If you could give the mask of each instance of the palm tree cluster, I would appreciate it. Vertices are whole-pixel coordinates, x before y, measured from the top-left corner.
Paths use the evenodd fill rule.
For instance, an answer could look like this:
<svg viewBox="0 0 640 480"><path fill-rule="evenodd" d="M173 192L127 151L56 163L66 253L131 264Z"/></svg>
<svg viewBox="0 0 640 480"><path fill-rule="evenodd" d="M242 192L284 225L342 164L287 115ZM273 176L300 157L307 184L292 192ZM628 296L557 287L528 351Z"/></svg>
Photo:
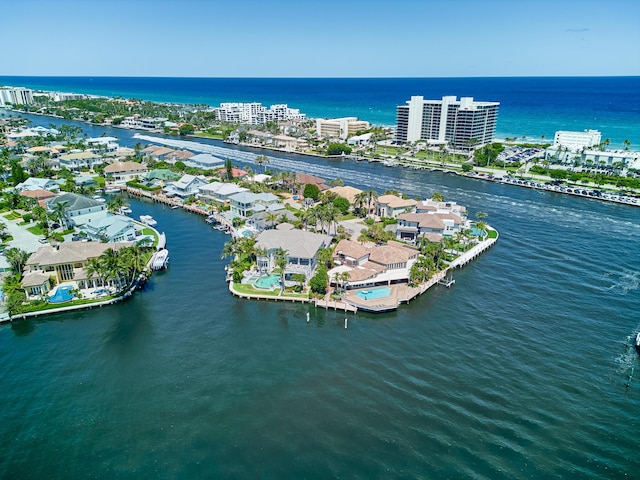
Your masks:
<svg viewBox="0 0 640 480"><path fill-rule="evenodd" d="M366 190L356 195L354 199L354 207L356 214L360 214L361 216L365 216L371 214L372 210L371 206L374 205L379 196L378 192L375 190ZM363 208L366 204L366 210Z"/></svg>
<svg viewBox="0 0 640 480"><path fill-rule="evenodd" d="M101 256L89 259L85 268L86 273L88 278L97 277L101 285L113 285L119 288L128 286L134 283L140 273L142 273L150 256L151 252L150 248L136 245L119 248L118 250L109 247Z"/></svg>
<svg viewBox="0 0 640 480"><path fill-rule="evenodd" d="M430 242L422 237L419 243L420 253L416 262L410 269L410 282L413 284L419 284L427 281L437 272L446 267L444 246L442 242Z"/></svg>

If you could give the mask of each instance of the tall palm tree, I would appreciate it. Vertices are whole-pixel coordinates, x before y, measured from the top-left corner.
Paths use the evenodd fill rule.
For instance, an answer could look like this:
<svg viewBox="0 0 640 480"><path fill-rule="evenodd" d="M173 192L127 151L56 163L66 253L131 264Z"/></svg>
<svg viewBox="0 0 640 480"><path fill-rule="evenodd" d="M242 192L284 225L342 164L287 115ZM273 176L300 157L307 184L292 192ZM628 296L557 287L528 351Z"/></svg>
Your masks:
<svg viewBox="0 0 640 480"><path fill-rule="evenodd" d="M50 214L51 220L57 221L66 226L67 222L66 221L66 213L68 205L67 202L57 202L53 204L53 209Z"/></svg>
<svg viewBox="0 0 640 480"><path fill-rule="evenodd" d="M285 270L288 262L286 249L279 248L275 253L275 264L280 270L280 280L281 290L284 290L284 286Z"/></svg>
<svg viewBox="0 0 640 480"><path fill-rule="evenodd" d="M98 276L101 285L105 285L105 280L106 274L103 263L99 257L96 257L89 259L84 269L87 275L87 279L91 279L94 275Z"/></svg>
<svg viewBox="0 0 640 480"><path fill-rule="evenodd" d="M267 156L263 155L259 155L255 158L254 163L257 165L262 165L264 170L262 171L266 173L266 164L270 163L269 159Z"/></svg>
<svg viewBox="0 0 640 480"><path fill-rule="evenodd" d="M146 265L145 261L147 256L144 248L136 245L132 245L124 248L120 251L119 258L123 270L128 271L130 275L130 284L133 284L135 279L142 271Z"/></svg>
<svg viewBox="0 0 640 480"><path fill-rule="evenodd" d="M117 195L118 196L115 196L107 202L107 208L109 212L116 212L120 210L124 205L124 201L121 196Z"/></svg>
<svg viewBox="0 0 640 480"><path fill-rule="evenodd" d="M271 223L271 228L275 227L274 226L275 221L278 219L278 214L274 212L267 212L265 219L266 221Z"/></svg>
<svg viewBox="0 0 640 480"><path fill-rule="evenodd" d="M371 189L366 191L366 196L368 208L368 212L366 213L370 214L371 212L371 204L376 202L379 196L378 192L375 190Z"/></svg>

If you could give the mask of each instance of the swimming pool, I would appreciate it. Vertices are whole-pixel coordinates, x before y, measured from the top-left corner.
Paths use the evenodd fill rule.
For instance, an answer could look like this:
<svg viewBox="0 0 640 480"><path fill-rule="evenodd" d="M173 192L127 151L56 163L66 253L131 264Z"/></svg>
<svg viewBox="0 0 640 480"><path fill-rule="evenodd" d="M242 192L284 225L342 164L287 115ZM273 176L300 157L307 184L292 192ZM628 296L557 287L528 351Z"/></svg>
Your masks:
<svg viewBox="0 0 640 480"><path fill-rule="evenodd" d="M66 302L71 300L75 296L70 292L73 290L73 286L69 285L63 285L57 287L55 291L54 295L49 297L49 303L61 303Z"/></svg>
<svg viewBox="0 0 640 480"><path fill-rule="evenodd" d="M280 275L274 274L258 277L253 283L256 288L265 289L271 289L279 286L280 280Z"/></svg>
<svg viewBox="0 0 640 480"><path fill-rule="evenodd" d="M479 237L483 237L487 235L487 233L485 230L475 227L473 227L470 232L471 236Z"/></svg>
<svg viewBox="0 0 640 480"><path fill-rule="evenodd" d="M356 292L356 296L366 300L374 299L385 298L389 296L391 292L391 288L387 287L379 287L381 288L376 288L365 290L360 290Z"/></svg>

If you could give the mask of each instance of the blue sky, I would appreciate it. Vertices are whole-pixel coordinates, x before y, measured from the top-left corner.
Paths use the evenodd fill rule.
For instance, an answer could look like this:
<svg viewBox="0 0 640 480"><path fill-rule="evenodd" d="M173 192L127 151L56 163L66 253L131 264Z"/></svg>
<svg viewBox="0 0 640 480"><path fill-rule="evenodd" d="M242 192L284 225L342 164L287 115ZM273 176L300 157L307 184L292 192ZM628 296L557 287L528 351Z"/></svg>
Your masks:
<svg viewBox="0 0 640 480"><path fill-rule="evenodd" d="M4 0L0 9L0 29L5 47L0 66L1 75L229 77L431 77L640 75L640 0L386 0L323 0L169 0Z"/></svg>

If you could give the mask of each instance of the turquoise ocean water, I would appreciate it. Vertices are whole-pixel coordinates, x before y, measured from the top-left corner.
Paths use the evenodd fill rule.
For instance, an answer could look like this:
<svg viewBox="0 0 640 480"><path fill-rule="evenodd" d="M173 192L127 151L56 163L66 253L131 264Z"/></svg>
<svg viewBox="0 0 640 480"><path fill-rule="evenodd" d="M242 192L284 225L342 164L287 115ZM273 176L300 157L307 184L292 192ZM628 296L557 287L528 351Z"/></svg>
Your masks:
<svg viewBox="0 0 640 480"><path fill-rule="evenodd" d="M525 136L538 141L542 135L551 140L556 130L574 130L597 129L610 140L612 147L622 147L625 138L632 142L632 148L640 148L640 77L542 77L488 78L420 78L346 79L332 78L326 79L171 78L75 77L0 77L0 84L19 85L39 89L147 99L155 101L204 104L215 106L222 102L261 102L266 105L284 103L312 117L356 116L379 125L395 125L395 106L403 104L413 95L421 95L429 99L438 99L445 95L472 96L478 100L501 102L497 131L499 137Z"/></svg>
<svg viewBox="0 0 640 480"><path fill-rule="evenodd" d="M151 213L167 236L171 257L170 270L154 275L145 290L128 302L113 307L20 322L0 328L0 477L7 478L336 478L631 478L640 470L637 434L640 428L640 375L625 388L631 368L640 371L637 353L624 345L640 327L640 209L432 172L416 171L366 163L270 154L270 168L302 171L329 179L339 177L358 188L395 188L413 196L429 196L436 191L469 207L471 215L483 210L502 236L495 247L456 274L453 288L437 287L396 312L377 316L358 313L344 330L344 314L301 305L245 301L231 297L226 288L220 250L228 237L194 216L153 203L131 200L134 217ZM251 164L258 151L212 143L237 164ZM130 146L135 141L128 130L89 128L89 135L115 134ZM31 116L34 122L47 125L52 119Z"/></svg>

